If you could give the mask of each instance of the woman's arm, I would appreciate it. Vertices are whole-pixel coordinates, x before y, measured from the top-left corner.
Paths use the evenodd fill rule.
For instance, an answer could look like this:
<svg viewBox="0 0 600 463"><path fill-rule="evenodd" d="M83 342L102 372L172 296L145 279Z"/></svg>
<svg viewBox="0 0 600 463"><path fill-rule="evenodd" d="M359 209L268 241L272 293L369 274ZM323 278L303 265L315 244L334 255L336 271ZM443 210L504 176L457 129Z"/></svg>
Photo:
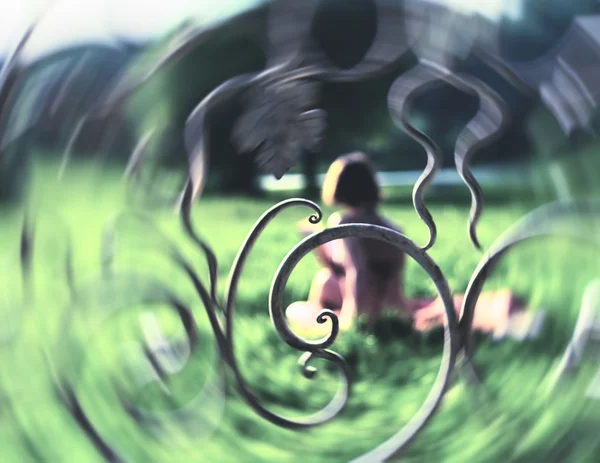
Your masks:
<svg viewBox="0 0 600 463"><path fill-rule="evenodd" d="M318 247L314 250L316 257L322 266L326 267L330 267L331 257L327 245L323 245ZM308 226L304 223L301 223L300 228L300 233L303 238L307 237L324 229L319 225L312 225Z"/></svg>
<svg viewBox="0 0 600 463"><path fill-rule="evenodd" d="M397 283L394 287L394 294L392 295L393 301L393 305L398 305L403 309L409 312L413 312L413 303L407 299L405 292L405 277L406 261L407 259L406 254L402 253L400 257L399 268L397 276ZM386 227L403 234L404 233L401 227L394 222L384 217L383 222Z"/></svg>
<svg viewBox="0 0 600 463"><path fill-rule="evenodd" d="M411 311L412 305L410 301L406 298L405 289L405 277L406 259L406 255L402 254L400 261L397 284L396 289L396 298L403 310Z"/></svg>
<svg viewBox="0 0 600 463"><path fill-rule="evenodd" d="M358 315L360 311L369 310L369 291L366 270L366 257L358 239L356 238L347 238L340 241L344 248L344 257L345 279L343 291L343 302L340 314L340 321L353 319Z"/></svg>
<svg viewBox="0 0 600 463"><path fill-rule="evenodd" d="M317 259L323 267L330 268L332 265L331 248L329 244L325 244L316 248L315 252ZM323 229L323 227L319 225L312 225L308 226L303 222L300 229L302 236L306 237ZM334 213L328 218L327 226L330 227L338 225L341 221L341 217L338 213Z"/></svg>

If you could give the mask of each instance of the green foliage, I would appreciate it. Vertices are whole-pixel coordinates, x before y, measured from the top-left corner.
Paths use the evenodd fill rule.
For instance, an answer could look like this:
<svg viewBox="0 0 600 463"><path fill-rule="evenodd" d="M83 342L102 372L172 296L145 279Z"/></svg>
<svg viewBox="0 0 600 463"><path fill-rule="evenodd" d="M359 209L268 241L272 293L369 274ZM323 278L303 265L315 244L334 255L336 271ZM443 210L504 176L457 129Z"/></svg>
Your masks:
<svg viewBox="0 0 600 463"><path fill-rule="evenodd" d="M356 374L350 403L337 419L322 427L301 432L279 428L258 417L239 396L231 380L224 416L215 434L206 441L188 440L186 428L167 428L169 444L156 439L122 411L109 381L116 378L127 384L125 359L131 359L125 347L140 337L139 315L150 311L156 314L167 336L176 340L184 335L178 319L165 304L138 303L144 295L159 297L162 284L191 306L200 326L200 348L185 370L168 381L174 395L168 398L155 383L130 392L145 406L163 412L192 399L210 373L217 352L203 308L184 274L165 253L172 242L204 279L207 271L204 257L184 235L178 220L169 212L157 212L153 226L127 219L120 225L115 280L99 281L104 225L123 209L125 192L119 176L95 166L71 166L63 183L57 184L48 166L36 166L35 196L40 209L34 254L35 296L28 304L18 305L16 259L4 276L0 311L3 321L0 331L4 339L15 320L24 322L14 345L2 347L0 439L4 462L34 460L37 454L54 461L101 461L94 448L56 398L43 352L74 359L75 351L60 348L67 309L74 308L71 330L76 336L85 365L77 384L84 406L104 436L132 461L313 461L317 462L346 461L377 446L407 423L422 403L435 379L441 354L440 331L419 335L409 331L407 321L385 318L373 328L362 323L340 336L333 349L347 357ZM589 363L572 381L563 383L556 395L544 395L553 368L572 331L585 284L598 275L598 256L572 243L552 239L524 245L510 253L492 275L485 289L507 286L529 299L530 305L547 309L549 319L539 340L523 343L480 341L477 358L486 378L485 388L475 388L456 375L439 412L403 456L404 461L528 461L561 457L593 462L598 452L597 425L598 405L582 399L595 365ZM309 217L309 209L299 208L286 211L267 227L250 256L239 287L234 330L236 355L242 372L256 396L271 409L290 416L303 416L322 408L335 394L337 373L323 362L313 364L320 369L313 381L301 376L297 361L300 354L282 342L269 320L267 304L271 279L283 257L299 241L292 224ZM201 199L193 213L194 224L215 251L219 262L220 296L236 253L255 220L274 203L269 198L255 201L240 198L210 197ZM464 291L481 255L473 249L466 234L467 206L436 205L431 211L439 226L439 239L431 253L456 293ZM515 202L487 208L480 227L481 241L488 247L510 224L531 208L531 203ZM390 205L383 209L417 244L426 242L426 230L410 205ZM305 298L317 263L309 256L294 271L287 289L287 302ZM78 298L72 303L65 284L63 261L67 242L60 229L62 221L70 226ZM413 261L407 268L408 297L434 297L434 287ZM3 250L16 249L22 216L6 209L0 229ZM126 271L136 269L144 274L141 280L131 279ZM100 324L105 314L120 307L126 308Z"/></svg>

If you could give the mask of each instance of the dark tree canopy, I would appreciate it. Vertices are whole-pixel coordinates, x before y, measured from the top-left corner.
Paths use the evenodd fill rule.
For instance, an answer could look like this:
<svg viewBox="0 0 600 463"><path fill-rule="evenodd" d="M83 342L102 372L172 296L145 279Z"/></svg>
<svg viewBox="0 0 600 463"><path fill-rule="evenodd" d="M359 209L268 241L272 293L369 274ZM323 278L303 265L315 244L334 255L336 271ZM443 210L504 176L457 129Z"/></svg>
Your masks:
<svg viewBox="0 0 600 463"><path fill-rule="evenodd" d="M132 99L132 104L104 119L100 118L89 121L81 132L76 151L89 154L107 147L101 143L111 127L116 127L108 147L112 156L125 161L143 132L157 124L163 135L153 148L155 167L186 168L187 156L183 143L183 131L186 119L197 104L218 85L235 76L264 69L268 53L268 8L262 4L215 27L181 57L155 75ZM80 47L51 55L26 70L15 105L18 111L37 110L37 125L26 141L59 153L64 149L77 121L104 93L109 84L124 70L140 69L164 52L166 39L141 50L126 45L119 50L96 47ZM295 170L310 176L324 169L337 155L354 150L363 150L373 157L380 168L390 170L423 168L425 157L421 147L393 124L387 109L387 92L396 77L416 64L416 57L409 53L403 60L385 74L363 82L327 84L322 87L320 107L327 112L327 132L320 154L303 156L304 162ZM329 59L341 67L350 67L357 63L368 49L376 32L376 10L373 2L366 0L323 0L318 7L311 31L311 40L319 44ZM597 11L597 1L532 0L524 3L524 17L517 21L504 20L501 28L500 45L503 55L515 60L529 60L548 51L566 31L575 15ZM476 99L446 85L439 85L416 99L410 115L415 124L435 139L444 151L444 165L453 166L453 148L458 134L479 108ZM258 172L254 165L252 153L239 155L230 141L231 130L243 107L243 101L232 101L218 108L212 116L209 129L210 167L210 187L224 191L254 191L254 178ZM531 152L534 146L526 127L530 112L540 104L523 94L475 56L469 56L460 69L480 78L497 91L509 106L513 124L499 141L477 155L476 162L504 162L520 159ZM52 92L40 92L34 106L27 85L49 78L43 72L66 63L65 71L58 70L53 78L56 86L68 73L68 68L80 63L84 56L86 60L79 74L73 79L71 96L51 111ZM13 146L12 152L22 152Z"/></svg>

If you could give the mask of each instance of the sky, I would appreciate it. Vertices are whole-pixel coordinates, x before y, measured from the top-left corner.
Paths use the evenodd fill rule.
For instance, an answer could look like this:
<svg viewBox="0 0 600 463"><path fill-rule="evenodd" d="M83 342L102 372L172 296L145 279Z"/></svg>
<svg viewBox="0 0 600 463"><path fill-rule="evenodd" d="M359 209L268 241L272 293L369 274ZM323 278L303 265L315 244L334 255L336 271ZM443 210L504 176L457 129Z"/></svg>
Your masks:
<svg viewBox="0 0 600 463"><path fill-rule="evenodd" d="M141 41L159 37L170 30L185 19L191 18L201 23L210 23L224 18L255 4L259 0L53 0L0 0L0 55L4 55L14 47L26 28L40 12L45 11L43 19L38 25L22 55L24 61L28 62L54 50L74 44L89 43L116 44L119 37Z"/></svg>
<svg viewBox="0 0 600 463"><path fill-rule="evenodd" d="M47 8L43 21L39 25L23 53L23 60L28 63L48 53L66 46L87 43L117 44L119 37L141 41L159 37L170 30L185 19L192 19L202 24L218 21L261 1L259 0L2 0L0 8L0 56L4 55L13 48L27 26L43 9ZM449 5L467 13L477 12L492 19L498 19L502 14L518 18L521 0L429 0Z"/></svg>

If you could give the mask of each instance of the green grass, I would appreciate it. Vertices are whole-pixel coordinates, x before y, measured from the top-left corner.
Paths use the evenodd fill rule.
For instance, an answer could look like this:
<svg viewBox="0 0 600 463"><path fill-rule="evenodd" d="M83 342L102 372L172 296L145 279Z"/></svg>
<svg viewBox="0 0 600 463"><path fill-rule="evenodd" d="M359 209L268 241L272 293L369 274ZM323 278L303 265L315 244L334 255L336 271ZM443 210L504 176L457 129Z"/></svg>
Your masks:
<svg viewBox="0 0 600 463"><path fill-rule="evenodd" d="M407 423L426 397L439 367L441 348L439 331L424 335L411 334L402 323L387 320L372 331L362 326L341 335L332 349L348 358L356 373L352 396L343 412L329 424L301 432L280 428L259 417L240 397L230 374L224 413L221 419L214 398L202 406L202 420L219 420L214 434L200 439L207 422L170 422L168 411L193 399L214 371L216 350L204 310L187 276L168 258L168 245L176 246L206 282L207 268L204 257L185 236L176 217L166 210L153 210L153 226L130 218L140 208L123 206L126 192L116 174L93 165L73 166L59 183L47 166L37 170L31 210L37 210L31 287L23 291L17 250L23 209L4 209L0 232L4 261L0 295L0 362L0 445L3 461L103 461L100 455L58 399L52 384L50 364L57 375L73 379L81 403L103 437L128 461L309 461L314 462L347 461L379 445ZM480 341L477 360L485 376L485 387L470 386L459 376L455 378L437 415L401 456L407 461L596 461L600 450L598 432L600 404L584 399L584 392L597 367L589 357L581 371L552 394L546 393L554 367L572 333L584 286L598 274L598 255L576 244L557 239L524 244L508 254L487 282L486 290L506 286L527 297L532 307L543 307L550 313L540 339L525 343ZM322 362L315 380L303 378L296 362L301 353L289 348L279 337L268 317L268 294L272 278L285 255L298 241L295 225L311 213L307 208L300 207L285 211L266 230L252 252L239 287L234 335L237 360L249 386L268 408L288 416L304 416L319 410L331 399L338 385L337 373ZM156 312L166 333L178 340L184 331L162 296L164 288L191 307L200 329L200 347L184 371L168 380L173 396L167 397L156 383L135 387L130 366L141 366L135 343L142 337L138 317L144 312ZM193 217L197 229L215 251L219 261L219 292L223 297L229 269L242 242L257 218L274 203L272 199L253 200L209 197L198 202ZM455 293L463 292L481 256L469 243L466 228L469 207L437 204L430 209L439 227L437 242L431 252ZM480 227L480 240L487 247L509 226L535 205L535 197L487 206ZM162 431L153 433L126 414L114 392L115 379L138 404L165 414ZM418 245L426 242L426 229L410 205L393 204L383 209ZM317 263L309 256L295 270L287 288L286 303L306 297ZM119 222L113 277L101 278L106 225L123 211L128 218ZM408 263L406 288L410 297L434 296L434 287L414 262ZM65 262L69 242L72 248L75 294L66 285Z"/></svg>

